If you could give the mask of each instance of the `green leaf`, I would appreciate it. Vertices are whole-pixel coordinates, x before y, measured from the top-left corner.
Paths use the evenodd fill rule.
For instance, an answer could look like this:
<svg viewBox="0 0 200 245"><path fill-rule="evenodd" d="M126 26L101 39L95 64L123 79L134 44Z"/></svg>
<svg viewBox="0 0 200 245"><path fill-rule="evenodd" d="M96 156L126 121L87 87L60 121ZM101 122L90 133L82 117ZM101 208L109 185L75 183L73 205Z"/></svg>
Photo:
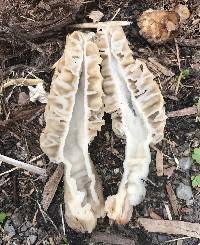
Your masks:
<svg viewBox="0 0 200 245"><path fill-rule="evenodd" d="M67 238L65 236L63 239L63 245L68 245L69 244Z"/></svg>
<svg viewBox="0 0 200 245"><path fill-rule="evenodd" d="M195 148L193 153L192 156L193 160L195 160L199 165L200 163L200 146L199 148Z"/></svg>
<svg viewBox="0 0 200 245"><path fill-rule="evenodd" d="M189 69L183 69L182 72L182 79L188 79L189 75Z"/></svg>
<svg viewBox="0 0 200 245"><path fill-rule="evenodd" d="M200 186L200 175L196 176L192 176L191 178L192 182L193 189L194 188L198 186Z"/></svg>
<svg viewBox="0 0 200 245"><path fill-rule="evenodd" d="M7 217L6 213L2 212L0 212L0 223L2 224L6 218Z"/></svg>

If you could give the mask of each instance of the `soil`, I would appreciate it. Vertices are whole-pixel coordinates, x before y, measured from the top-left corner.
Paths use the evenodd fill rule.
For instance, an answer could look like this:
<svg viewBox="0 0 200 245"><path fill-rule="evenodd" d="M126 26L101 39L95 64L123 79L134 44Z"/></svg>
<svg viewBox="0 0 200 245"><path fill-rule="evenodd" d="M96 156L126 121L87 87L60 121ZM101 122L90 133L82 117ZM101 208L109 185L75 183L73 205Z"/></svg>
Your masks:
<svg viewBox="0 0 200 245"><path fill-rule="evenodd" d="M119 8L121 8L114 20L127 20L133 23L124 29L133 51L134 57L140 57L149 64L149 57L154 58L167 69L171 71L176 75L172 77L166 76L159 71L155 74L165 100L166 112L174 111L192 106L196 104L200 95L200 87L199 83L200 75L199 29L200 11L198 0L181 1L171 0L146 0L142 1L134 0L87 1L27 0L20 1L2 0L0 8L0 83L9 78L32 77L36 76L45 80L45 90L49 91L52 75L51 67L59 58L62 54L66 35L74 30L70 24L89 22L87 15L93 10L100 10L104 15L102 21L110 20ZM40 205L42 194L47 178L38 178L38 176L22 170L16 170L0 177L0 212L5 212L8 216L0 227L0 244L70 244L74 245L107 244L103 242L95 242L95 234L82 234L74 232L66 225L66 236L63 232L60 205L64 207L63 192L63 180L60 184L46 216L40 212ZM137 225L136 217L149 217L150 208L163 218L167 219L165 204L169 206L173 219L200 223L200 192L193 187L193 201L188 203L178 198L179 215L174 215L166 190L166 184L170 182L174 191L180 183L191 185L191 176L200 174L200 167L194 162L189 170L176 169L170 177L164 176L158 177L156 173L155 156L156 150L152 148L152 160L147 185L147 194L144 201L134 209L133 217L128 225L122 226L110 224L107 218L99 220L96 229L104 234L116 234L123 238L133 239L139 245L165 244L165 242L181 237L165 234L149 233ZM43 112L45 107L38 102L29 102L23 106L18 103L19 94L23 92L28 94L28 87L8 87L1 96L2 108L0 134L0 154L26 162L42 154L39 143L39 137L44 125ZM177 57L177 49L174 41L160 45L152 45L140 36L136 19L148 8L170 10L178 3L187 4L191 14L190 18L186 22L182 23L177 37L181 69L189 71L189 75L182 80L177 96L175 92L177 79L180 73ZM90 146L89 150L91 157L102 180L104 196L116 194L123 171L123 163L125 148L125 141L116 137L112 130L110 115L105 115L106 124ZM196 119L196 115L168 118L166 127L164 140L156 146L164 153L164 164L169 167L176 166L175 158L190 157L194 148L200 145L200 124ZM57 166L49 161L46 156L42 155L39 160L32 163L47 169L50 176ZM198 245L200 240L189 238L182 240L182 245ZM13 228L15 233L11 238L5 231L5 225L7 221ZM12 166L1 162L0 167L2 173L12 168ZM166 244L181 244L171 241ZM1 122L10 119L5 125ZM118 244L114 242L110 244Z"/></svg>

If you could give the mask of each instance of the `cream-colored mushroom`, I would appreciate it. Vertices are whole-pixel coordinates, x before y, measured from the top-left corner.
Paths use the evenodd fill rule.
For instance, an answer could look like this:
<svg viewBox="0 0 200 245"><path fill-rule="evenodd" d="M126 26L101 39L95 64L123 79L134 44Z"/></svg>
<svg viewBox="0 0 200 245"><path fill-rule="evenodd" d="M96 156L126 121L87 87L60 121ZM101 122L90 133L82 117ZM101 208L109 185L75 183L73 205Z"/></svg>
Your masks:
<svg viewBox="0 0 200 245"><path fill-rule="evenodd" d="M88 145L100 129L104 122L102 119L103 113L103 104L102 99L103 95L102 86L102 77L100 73L100 66L101 60L97 45L92 41L93 33L84 34L80 32L74 32L67 37L64 53L60 60L55 65L55 71L45 112L45 116L46 126L41 135L40 140L41 148L49 157L51 161L63 162L65 167L64 179L65 215L68 225L75 230L83 232L90 232L95 228L97 219L104 215L104 203L101 185L88 153Z"/></svg>
<svg viewBox="0 0 200 245"><path fill-rule="evenodd" d="M131 218L133 206L138 205L143 199L145 195L145 184L144 182L147 177L149 170L149 164L151 160L151 156L149 146L150 143L156 143L162 139L166 119L163 104L163 99L158 86L154 80L153 74L149 71L144 62L138 60L134 60L125 35L121 26L112 26L108 25L101 28L97 31L97 43L103 59L102 64L102 74L104 78L103 85L105 96L104 102L106 112L111 113L113 120L113 129L118 135L126 138L126 144L124 166L124 171L117 195L109 196L105 203L105 209L109 218L121 224L127 223Z"/></svg>

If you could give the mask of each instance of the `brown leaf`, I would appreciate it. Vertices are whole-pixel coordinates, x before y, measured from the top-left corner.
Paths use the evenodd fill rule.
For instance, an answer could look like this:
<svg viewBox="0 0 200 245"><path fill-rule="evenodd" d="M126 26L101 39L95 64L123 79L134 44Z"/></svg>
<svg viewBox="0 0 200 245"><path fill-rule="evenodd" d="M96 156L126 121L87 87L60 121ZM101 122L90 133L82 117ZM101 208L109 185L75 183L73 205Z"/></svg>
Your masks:
<svg viewBox="0 0 200 245"><path fill-rule="evenodd" d="M161 220L162 219L157 213L153 212L155 211L151 208L148 209L149 213L149 216L153 219Z"/></svg>
<svg viewBox="0 0 200 245"><path fill-rule="evenodd" d="M178 204L177 199L175 193L172 188L171 184L169 182L167 185L166 183L166 188L167 192L172 208L175 215L178 216L179 212L178 211Z"/></svg>
<svg viewBox="0 0 200 245"><path fill-rule="evenodd" d="M47 211L49 207L57 189L58 185L59 184L64 172L63 165L64 164L59 164L52 176L50 177L48 181L45 185L42 197L42 201L41 204L44 210Z"/></svg>

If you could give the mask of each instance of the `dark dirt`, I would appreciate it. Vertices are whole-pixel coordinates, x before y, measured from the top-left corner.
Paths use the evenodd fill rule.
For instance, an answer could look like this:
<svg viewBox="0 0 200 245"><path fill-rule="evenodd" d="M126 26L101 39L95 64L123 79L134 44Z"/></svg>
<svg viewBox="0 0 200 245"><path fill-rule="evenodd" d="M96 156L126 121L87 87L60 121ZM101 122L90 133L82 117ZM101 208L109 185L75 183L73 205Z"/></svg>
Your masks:
<svg viewBox="0 0 200 245"><path fill-rule="evenodd" d="M157 80L160 84L165 99L167 112L193 106L197 101L200 94L200 87L199 83L200 51L198 47L199 33L200 10L198 0L180 1L170 0L162 1L158 0L132 1L128 0L118 1L114 0L106 1L88 1L26 0L20 1L2 0L0 8L0 83L7 78L30 77L34 75L44 79L46 89L49 90L52 74L51 67L62 54L66 35L73 30L69 25L73 23L81 23L90 21L87 16L91 10L99 10L104 13L103 21L110 20L119 8L121 9L114 20L127 20L133 22L131 26L124 28L135 56L148 61L148 57L154 58L165 67L175 73L175 76L170 78L158 72ZM39 204L41 200L43 189L47 179L42 179L23 170L17 170L0 177L0 211L7 213L7 220L10 220L15 230L15 235L10 239L3 230L6 221L0 227L0 244L68 244L63 242L64 238L60 212L60 204L63 204L63 183L61 182L48 212L51 222L48 218L44 219L39 210ZM99 220L96 230L107 233L117 234L122 237L134 239L138 245L150 245L163 244L167 241L178 238L178 236L148 233L143 229L138 227L135 221L137 217L149 217L149 207L163 218L167 218L164 204L168 204L174 219L200 223L200 194L197 189L193 189L194 202L187 206L184 200L178 199L178 204L180 208L180 214L176 217L172 211L166 191L166 183L170 182L175 191L180 182L191 185L191 176L200 174L200 167L193 163L191 169L186 171L176 170L170 178L157 176L155 165L155 150L152 149L152 160L150 168L149 178L154 184L147 180L147 194L145 200L135 208L131 222L125 226L110 225L107 218ZM44 126L42 105L38 102L34 103L30 102L23 106L18 104L18 97L20 92L28 93L27 88L7 88L2 97L3 111L0 120L4 120L9 116L10 121L0 127L0 153L13 158L27 162L42 153L39 144L39 138L41 131ZM139 31L136 22L137 17L145 10L150 8L157 9L172 9L177 2L188 4L191 15L189 19L181 25L180 32L177 37L182 69L189 69L189 75L186 79L181 81L181 85L177 96L175 96L175 89L180 71L178 66L175 42L157 46L151 45L139 35ZM123 163L125 142L115 136L111 129L111 118L105 114L106 124L90 146L91 157L103 182L105 196L116 193L123 170L122 163ZM165 139L156 146L164 153L164 164L170 167L175 165L174 156L179 159L184 156L191 156L194 147L200 146L200 125L195 116L186 116L184 117L168 118L165 130ZM77 245L102 244L107 244L91 242L89 234L78 234L66 226L66 237L69 244ZM47 169L51 174L56 166L49 163L48 158L42 155L40 159L32 163ZM197 245L200 241L191 238L183 240L183 245ZM3 162L0 166L0 174L12 168L10 165ZM30 243L30 235L37 237L34 242ZM175 242L169 242L165 244L178 244ZM12 91L9 101L6 100ZM24 117L23 111L27 112Z"/></svg>

